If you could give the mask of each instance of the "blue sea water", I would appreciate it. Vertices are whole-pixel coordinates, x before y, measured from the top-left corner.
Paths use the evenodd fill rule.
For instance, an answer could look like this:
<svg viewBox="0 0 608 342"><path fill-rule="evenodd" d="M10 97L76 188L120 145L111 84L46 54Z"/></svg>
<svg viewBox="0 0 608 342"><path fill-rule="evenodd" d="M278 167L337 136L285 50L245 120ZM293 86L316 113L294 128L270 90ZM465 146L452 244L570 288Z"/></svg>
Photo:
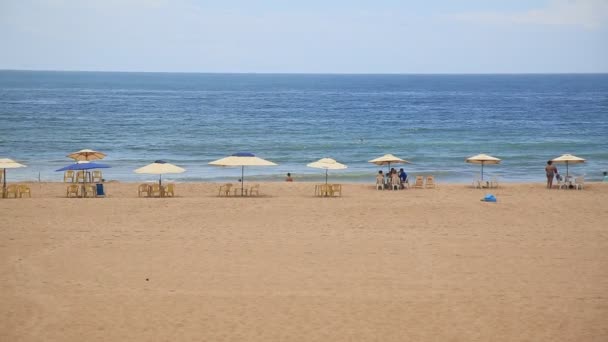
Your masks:
<svg viewBox="0 0 608 342"><path fill-rule="evenodd" d="M413 162L404 167L411 174L435 174L439 182L468 182L478 174L480 166L463 163L466 157L480 153L487 153L503 159L502 165L485 167L488 175L498 175L504 181L544 181L545 161L568 152L586 158L588 163L570 166L570 171L596 181L608 167L608 74L556 75L315 75L293 74L214 74L0 71L0 157L9 157L28 165L27 169L9 170L9 180L62 180L61 173L52 171L69 163L67 153L86 148L102 151L109 155L104 161L113 167L104 171L105 178L128 181L155 179L151 176L133 174L133 170L157 159L162 159L186 168L186 173L167 177L176 181L215 181L239 178L241 169L209 167L208 162L239 151L249 151L280 164L269 168L246 168L249 179L282 180L286 172L292 172L297 180L320 180L324 171L307 168L305 164L323 157L331 157L350 166L347 170L330 172L332 179L345 182L373 182L378 167L366 162L388 152Z"/></svg>

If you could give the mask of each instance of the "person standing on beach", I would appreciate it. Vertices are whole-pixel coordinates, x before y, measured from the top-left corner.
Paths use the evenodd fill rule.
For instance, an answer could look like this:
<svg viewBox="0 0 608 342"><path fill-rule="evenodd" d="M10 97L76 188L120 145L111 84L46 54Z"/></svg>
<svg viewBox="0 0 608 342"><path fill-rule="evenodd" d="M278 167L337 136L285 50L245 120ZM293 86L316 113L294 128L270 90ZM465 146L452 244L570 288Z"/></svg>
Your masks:
<svg viewBox="0 0 608 342"><path fill-rule="evenodd" d="M553 164L553 163L551 160L547 161L547 165L545 168L547 179L547 188L550 189L552 188L552 185L554 177L558 172L557 168Z"/></svg>
<svg viewBox="0 0 608 342"><path fill-rule="evenodd" d="M287 182L293 182L293 179L290 173L287 173L287 176L285 180Z"/></svg>

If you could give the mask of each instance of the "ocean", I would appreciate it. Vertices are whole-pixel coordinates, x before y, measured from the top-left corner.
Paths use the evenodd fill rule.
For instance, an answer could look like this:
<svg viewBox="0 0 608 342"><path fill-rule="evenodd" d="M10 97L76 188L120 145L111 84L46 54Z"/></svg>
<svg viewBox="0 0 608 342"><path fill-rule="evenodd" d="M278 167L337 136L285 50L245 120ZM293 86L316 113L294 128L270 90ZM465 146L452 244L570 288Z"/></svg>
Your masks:
<svg viewBox="0 0 608 342"><path fill-rule="evenodd" d="M133 170L159 159L184 167L188 172L165 177L176 182L237 180L240 176L241 168L217 168L207 163L236 152L246 151L277 163L276 167L246 167L246 180L280 181L291 171L296 181L314 181L324 179L324 171L308 168L306 164L323 157L331 157L349 166L346 170L330 171L330 178L337 182L373 182L379 167L366 162L388 152L412 162L401 166L411 175L434 174L438 182L469 182L479 174L479 166L465 163L465 158L482 152L503 159L500 165L487 166L484 171L488 177L497 176L503 182L545 182L544 167L547 160L568 152L588 160L586 164L570 165L570 174L585 175L587 180L599 180L608 168L608 74L468 75L379 75L135 73L90 72L0 71L0 158L7 157L26 164L27 168L7 171L10 180L62 181L62 173L53 171L70 163L67 154L87 147L108 154L103 161L113 167L104 171L105 180L136 181L154 180L155 176L134 174ZM564 172L565 165L557 165Z"/></svg>

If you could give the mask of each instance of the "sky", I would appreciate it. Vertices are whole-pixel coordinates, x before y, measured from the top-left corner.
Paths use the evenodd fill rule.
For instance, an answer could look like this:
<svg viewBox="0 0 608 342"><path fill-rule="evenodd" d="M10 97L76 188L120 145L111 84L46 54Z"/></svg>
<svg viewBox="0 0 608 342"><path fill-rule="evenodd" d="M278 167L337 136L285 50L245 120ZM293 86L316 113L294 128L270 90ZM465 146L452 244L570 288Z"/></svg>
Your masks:
<svg viewBox="0 0 608 342"><path fill-rule="evenodd" d="M180 0L0 0L0 69L183 72L289 73L608 73L608 0L415 0L291 0L226 0L220 1Z"/></svg>

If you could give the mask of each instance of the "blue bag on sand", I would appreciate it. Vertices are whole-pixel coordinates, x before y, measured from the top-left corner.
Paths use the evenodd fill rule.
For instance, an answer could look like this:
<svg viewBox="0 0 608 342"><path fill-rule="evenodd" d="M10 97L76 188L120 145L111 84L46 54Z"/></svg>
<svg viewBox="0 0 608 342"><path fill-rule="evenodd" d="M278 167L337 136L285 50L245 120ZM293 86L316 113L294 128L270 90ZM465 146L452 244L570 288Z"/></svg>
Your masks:
<svg viewBox="0 0 608 342"><path fill-rule="evenodd" d="M480 201L491 202L497 202L497 201L496 197L492 194L488 194Z"/></svg>

